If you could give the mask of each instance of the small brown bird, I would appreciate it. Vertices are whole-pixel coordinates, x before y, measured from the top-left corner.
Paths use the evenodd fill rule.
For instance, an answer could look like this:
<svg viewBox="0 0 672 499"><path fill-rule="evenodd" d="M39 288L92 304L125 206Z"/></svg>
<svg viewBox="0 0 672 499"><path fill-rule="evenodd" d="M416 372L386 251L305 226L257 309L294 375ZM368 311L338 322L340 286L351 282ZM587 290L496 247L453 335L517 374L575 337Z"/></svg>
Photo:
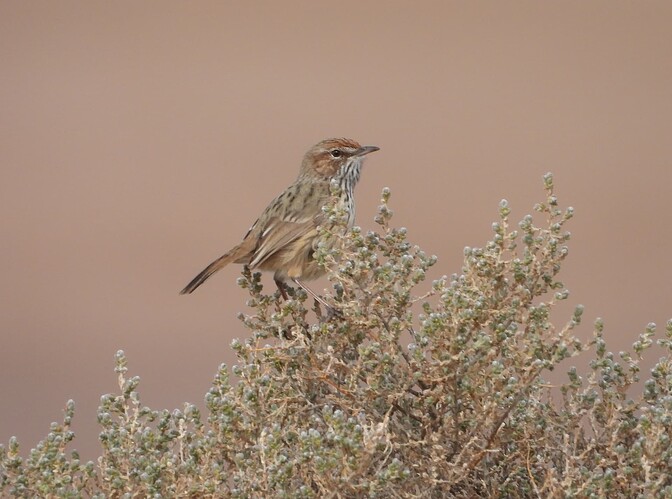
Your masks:
<svg viewBox="0 0 672 499"><path fill-rule="evenodd" d="M380 149L375 146L362 146L354 140L342 138L331 138L320 142L308 150L303 159L298 177L295 182L271 202L247 233L241 242L209 265L182 290L181 294L191 293L217 271L232 262L246 265L250 267L274 272L274 280L283 297L287 298L285 287L287 281L291 280L323 304L329 306L301 281L317 278L325 272L313 258L314 247L318 234L317 227L325 224L325 216L322 210L331 197L331 182L336 181L340 188L339 204L344 208L348 216L348 226L353 226L355 211L353 192L359 178L365 155Z"/></svg>

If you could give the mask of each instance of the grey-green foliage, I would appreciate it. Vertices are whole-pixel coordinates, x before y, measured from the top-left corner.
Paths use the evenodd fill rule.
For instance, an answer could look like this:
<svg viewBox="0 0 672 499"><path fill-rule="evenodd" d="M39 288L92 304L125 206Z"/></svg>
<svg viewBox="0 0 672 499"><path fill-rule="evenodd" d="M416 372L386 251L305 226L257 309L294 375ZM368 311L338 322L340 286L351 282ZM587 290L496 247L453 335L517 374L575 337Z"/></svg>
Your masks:
<svg viewBox="0 0 672 499"><path fill-rule="evenodd" d="M205 399L209 416L204 420L196 407L187 403L183 411L156 411L140 405L137 377L129 377L123 351L116 355L120 394L103 396L98 414L102 449L98 462L81 463L76 453L66 454L74 405L69 401L63 425L54 424L47 438L24 459L14 438L0 450L0 493L26 497L664 497L672 497L672 360L672 320L659 344L665 352L636 395L641 354L654 343L654 325L650 325L629 352L615 355L607 350L600 320L595 323L593 339L585 345L574 334L584 312L580 305L566 323L558 327L551 319L553 308L569 294L557 277L567 253L567 223L574 212L559 208L550 174L545 179L546 199L514 229L509 222L510 208L502 201L492 240L481 248L466 248L462 273L438 279L421 292L416 290L436 260L408 242L406 228L391 228L387 189L378 212L379 232L342 231L343 214L330 205L324 208L336 226L326 231L315 255L330 270L333 310L309 310L307 296L300 290L288 302L262 292L260 275L245 271L238 283L249 291L249 314L241 315L246 337L231 344L239 359L230 381L228 367L222 364ZM570 367L567 382L555 390L542 377L564 360L590 348L594 352L585 375Z"/></svg>

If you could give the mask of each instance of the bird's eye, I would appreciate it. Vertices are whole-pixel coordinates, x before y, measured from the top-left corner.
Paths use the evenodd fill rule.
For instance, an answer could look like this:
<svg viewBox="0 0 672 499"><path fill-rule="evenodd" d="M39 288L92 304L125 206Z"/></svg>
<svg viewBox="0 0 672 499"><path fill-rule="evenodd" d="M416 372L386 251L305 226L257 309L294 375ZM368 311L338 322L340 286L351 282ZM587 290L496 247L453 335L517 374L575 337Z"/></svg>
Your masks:
<svg viewBox="0 0 672 499"><path fill-rule="evenodd" d="M337 158L341 157L342 153L340 150L336 149L335 149L331 151L331 153L332 157Z"/></svg>

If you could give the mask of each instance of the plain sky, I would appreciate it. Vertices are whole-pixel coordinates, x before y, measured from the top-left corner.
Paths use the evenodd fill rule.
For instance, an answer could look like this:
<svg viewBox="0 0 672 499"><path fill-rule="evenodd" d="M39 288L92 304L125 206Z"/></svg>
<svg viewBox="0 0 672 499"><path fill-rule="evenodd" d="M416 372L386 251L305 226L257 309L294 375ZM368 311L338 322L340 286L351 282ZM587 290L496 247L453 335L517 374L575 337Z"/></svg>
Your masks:
<svg viewBox="0 0 672 499"><path fill-rule="evenodd" d="M382 187L392 188L393 224L408 227L411 241L438 256L437 275L460 272L463 248L487 242L502 198L507 198L517 221L543 198L542 174L554 171L560 204L575 207L569 258L561 277L571 292L569 303L585 305L586 337L594 317L603 316L611 350L627 349L650 320L662 327L672 315L670 184L672 167L672 1L387 1L291 2L165 1L140 2L1 0L0 5L0 393L0 442L17 434L25 452L47 433L51 421L61 421L66 400L76 400L75 447L88 459L98 454L95 411L101 395L115 390L114 352L125 349L132 374L140 375L142 403L170 410L189 400L200 405L220 362L235 363L230 340L248 335L235 316L245 309L246 293L234 284L241 268L231 265L189 297L177 292L210 261L236 243L268 202L295 178L304 150L324 137L345 136L382 148L368 159L357 192L357 223L369 230ZM587 358L575 360L583 372Z"/></svg>

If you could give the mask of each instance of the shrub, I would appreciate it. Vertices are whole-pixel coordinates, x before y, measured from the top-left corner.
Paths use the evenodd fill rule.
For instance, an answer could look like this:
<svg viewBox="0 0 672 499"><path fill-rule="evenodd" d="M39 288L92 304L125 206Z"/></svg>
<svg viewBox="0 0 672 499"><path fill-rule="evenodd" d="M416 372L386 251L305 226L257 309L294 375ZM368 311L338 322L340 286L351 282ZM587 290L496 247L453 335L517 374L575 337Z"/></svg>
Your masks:
<svg viewBox="0 0 672 499"><path fill-rule="evenodd" d="M137 377L129 377L123 351L116 355L120 394L103 396L98 414L102 452L97 463L81 463L76 452L65 453L74 435L69 429L75 405L68 403L63 424L53 424L48 437L22 459L15 438L0 450L0 493L16 496L119 497L672 497L672 360L672 321L667 323L666 337L657 341L668 354L656 363L637 398L628 396L638 379L641 354L653 344L655 326L650 324L629 353L615 355L607 350L600 321L596 321L592 340L583 343L574 335L584 310L579 306L561 328L552 321L551 313L569 294L557 277L568 251L566 225L574 211L559 209L550 174L545 176L546 200L512 230L509 206L502 200L492 239L482 248L465 248L463 272L436 280L422 293L415 291L436 259L407 242L407 229L390 227L389 191L384 189L377 219L380 232L342 231L342 215L332 206L325 207L336 228L324 232L315 256L328 268L333 291L327 298L334 310L309 309L304 291L295 291L287 302L263 293L259 274L245 270L238 283L249 291L249 313L241 316L248 338L232 342L238 359L232 383L227 366L221 366L205 399L209 415L204 420L196 407L187 403L182 411L153 410L140 405ZM585 375L572 366L565 383L554 389L543 377L561 362L590 348L594 356Z"/></svg>

